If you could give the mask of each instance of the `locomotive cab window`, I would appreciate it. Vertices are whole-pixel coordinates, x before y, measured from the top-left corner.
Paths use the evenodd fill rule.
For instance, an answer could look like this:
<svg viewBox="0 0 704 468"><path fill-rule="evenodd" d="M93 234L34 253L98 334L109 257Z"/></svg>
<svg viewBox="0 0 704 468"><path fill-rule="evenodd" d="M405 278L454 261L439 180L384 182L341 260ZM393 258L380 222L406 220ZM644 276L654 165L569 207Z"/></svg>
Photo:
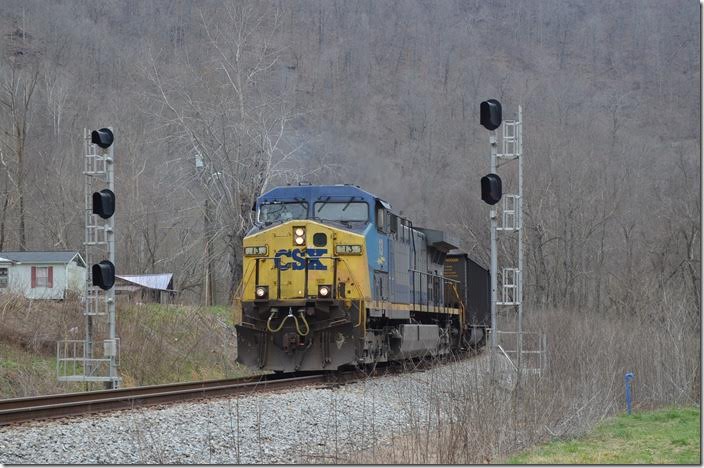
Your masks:
<svg viewBox="0 0 704 468"><path fill-rule="evenodd" d="M397 233L398 229L398 219L397 215L391 213L389 217L390 221L389 227L392 234Z"/></svg>
<svg viewBox="0 0 704 468"><path fill-rule="evenodd" d="M334 201L322 201L314 203L314 217L326 221L359 222L367 222L369 217L368 214L368 206L366 202L362 202L346 201L342 202Z"/></svg>
<svg viewBox="0 0 704 468"><path fill-rule="evenodd" d="M260 205L257 217L258 222L263 223L271 223L279 221L283 221L283 222L295 219L307 219L308 205L306 202L272 202L270 203L264 203Z"/></svg>
<svg viewBox="0 0 704 468"><path fill-rule="evenodd" d="M388 232L387 225L387 214L385 208L381 204L377 204L376 209L376 222L377 228L380 232L384 232L384 233Z"/></svg>

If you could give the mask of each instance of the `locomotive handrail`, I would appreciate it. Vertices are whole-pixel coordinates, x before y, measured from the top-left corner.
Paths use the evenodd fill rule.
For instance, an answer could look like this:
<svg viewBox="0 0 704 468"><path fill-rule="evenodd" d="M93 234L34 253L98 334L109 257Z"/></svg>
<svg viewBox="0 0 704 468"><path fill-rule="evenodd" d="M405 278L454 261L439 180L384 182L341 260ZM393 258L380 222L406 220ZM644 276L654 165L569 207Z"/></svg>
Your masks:
<svg viewBox="0 0 704 468"><path fill-rule="evenodd" d="M354 279L353 284L357 291L359 299L359 307L358 312L359 318L358 323L353 327L356 328L365 325L365 320L366 310L363 295L361 290L359 287L358 282L354 276L349 266L344 258L339 258L339 259L345 267L350 278ZM363 331L366 332L366 326Z"/></svg>
<svg viewBox="0 0 704 468"><path fill-rule="evenodd" d="M359 303L359 319L358 323L353 327L356 328L362 326L363 324L365 325L366 308L365 307L364 300L360 298ZM366 325L363 330L363 333L366 333Z"/></svg>
<svg viewBox="0 0 704 468"><path fill-rule="evenodd" d="M342 262L347 270L348 275L354 280L353 284L355 288L357 291L359 297L362 299L363 295L359 287L358 282L354 276L349 266L344 258L338 258L338 260Z"/></svg>
<svg viewBox="0 0 704 468"><path fill-rule="evenodd" d="M458 300L460 307L459 322L460 320L460 329L464 331L464 317L465 307L464 303L461 298L456 284L450 284L451 288Z"/></svg>
<svg viewBox="0 0 704 468"><path fill-rule="evenodd" d="M258 262L254 269L250 268L249 271L249 275L247 275L247 271L245 271L235 292L234 295L233 307L235 307L233 315L239 313L239 320L242 324L244 321L244 312L242 308L242 302L244 298L244 293L245 283L248 282L255 270L258 270ZM238 321L236 316L232 318L234 318L236 323ZM237 308L239 308L239 312L237 312Z"/></svg>
<svg viewBox="0 0 704 468"><path fill-rule="evenodd" d="M438 278L441 280L443 289L444 291L444 283L447 282L451 284L455 283L457 284L461 283L457 280L453 280L444 276L424 271L409 268L408 271L413 273L412 289L413 301L414 307L416 303L415 273L427 277ZM429 286L426 284L426 309L430 310ZM447 308L443 300L443 304L438 304L437 300L434 300L433 305L436 311L439 307L445 311ZM422 282L421 280L419 291L419 304L422 304Z"/></svg>
<svg viewBox="0 0 704 468"><path fill-rule="evenodd" d="M448 282L460 284L460 281L451 279L441 275L437 275L433 273L420 271L422 270L409 269L410 272L418 273L424 275L436 277Z"/></svg>

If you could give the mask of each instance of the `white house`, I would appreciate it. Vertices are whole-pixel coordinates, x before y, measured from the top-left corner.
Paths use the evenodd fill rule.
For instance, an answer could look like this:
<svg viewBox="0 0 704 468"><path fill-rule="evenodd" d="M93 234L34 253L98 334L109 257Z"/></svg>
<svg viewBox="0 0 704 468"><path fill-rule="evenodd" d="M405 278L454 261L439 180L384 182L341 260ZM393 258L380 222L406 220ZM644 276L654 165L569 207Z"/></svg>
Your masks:
<svg viewBox="0 0 704 468"><path fill-rule="evenodd" d="M29 299L64 299L68 291L72 291L78 294L83 294L86 282L86 264L78 252L74 251L18 251L14 252L0 252L0 294L4 291L10 291L22 294Z"/></svg>

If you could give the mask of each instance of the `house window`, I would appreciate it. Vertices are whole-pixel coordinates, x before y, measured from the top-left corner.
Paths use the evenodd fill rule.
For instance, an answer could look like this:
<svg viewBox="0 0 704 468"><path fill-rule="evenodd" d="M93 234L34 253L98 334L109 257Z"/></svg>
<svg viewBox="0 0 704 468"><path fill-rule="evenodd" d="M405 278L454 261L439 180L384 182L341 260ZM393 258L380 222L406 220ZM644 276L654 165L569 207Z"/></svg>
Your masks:
<svg viewBox="0 0 704 468"><path fill-rule="evenodd" d="M7 288L8 284L8 268L0 268L0 288Z"/></svg>
<svg viewBox="0 0 704 468"><path fill-rule="evenodd" d="M53 288L53 267L49 266L50 267L32 267L32 288L44 287L45 288Z"/></svg>

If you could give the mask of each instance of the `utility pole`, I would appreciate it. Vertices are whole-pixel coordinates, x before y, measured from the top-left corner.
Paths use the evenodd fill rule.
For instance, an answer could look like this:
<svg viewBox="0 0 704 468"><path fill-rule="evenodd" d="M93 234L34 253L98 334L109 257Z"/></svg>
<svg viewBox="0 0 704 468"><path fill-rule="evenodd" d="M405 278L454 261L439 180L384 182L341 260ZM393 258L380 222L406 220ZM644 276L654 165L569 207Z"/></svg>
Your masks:
<svg viewBox="0 0 704 468"><path fill-rule="evenodd" d="M205 298L205 306L212 306L214 302L214 289L212 273L212 261L213 257L212 250L212 211L208 193L206 193L204 211L205 264L204 292Z"/></svg>
<svg viewBox="0 0 704 468"><path fill-rule="evenodd" d="M212 266L213 262L213 213L212 204L210 198L210 185L212 181L220 176L220 172L213 173L203 181L206 171L206 165L203 156L196 150L194 156L196 175L200 178L204 188L204 237L204 265L203 288L203 296L204 306L211 306L214 304L215 292L215 285L213 279L213 270Z"/></svg>

